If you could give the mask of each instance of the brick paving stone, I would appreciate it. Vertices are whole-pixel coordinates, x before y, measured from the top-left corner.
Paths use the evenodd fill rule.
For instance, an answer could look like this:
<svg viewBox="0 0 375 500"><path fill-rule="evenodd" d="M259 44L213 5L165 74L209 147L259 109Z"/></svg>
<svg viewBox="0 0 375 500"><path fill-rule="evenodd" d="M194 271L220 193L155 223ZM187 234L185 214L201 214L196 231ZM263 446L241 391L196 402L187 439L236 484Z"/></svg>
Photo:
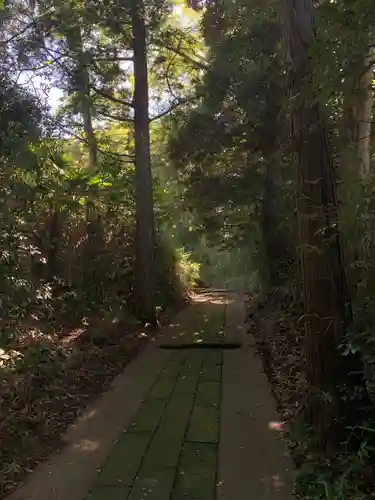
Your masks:
<svg viewBox="0 0 375 500"><path fill-rule="evenodd" d="M129 493L129 488L117 487L108 487L105 486L101 487L97 487L91 492L87 498L87 500L127 500Z"/></svg>
<svg viewBox="0 0 375 500"><path fill-rule="evenodd" d="M180 471L186 474L199 474L206 477L215 478L217 463L217 451L218 449L217 444L209 443L204 443L186 442L183 448L180 463Z"/></svg>
<svg viewBox="0 0 375 500"><path fill-rule="evenodd" d="M177 357L171 356L161 371L160 375L161 379L162 377L169 378L176 378L178 375L184 363L185 359L185 357L181 355ZM172 353L175 354L177 353Z"/></svg>
<svg viewBox="0 0 375 500"><path fill-rule="evenodd" d="M205 363L203 366L201 373L201 380L204 381L208 381L221 382L222 374L222 366L220 365L209 363L211 364Z"/></svg>
<svg viewBox="0 0 375 500"><path fill-rule="evenodd" d="M175 393L179 393L196 394L198 382L200 375L199 373L192 373L194 374L182 375L181 376L177 382L175 388Z"/></svg>
<svg viewBox="0 0 375 500"><path fill-rule="evenodd" d="M189 421L190 414L194 399L194 394L174 394L171 399L160 422L160 424L152 440L145 457L145 463L153 465L172 466L177 466L178 461L181 451L184 438Z"/></svg>
<svg viewBox="0 0 375 500"><path fill-rule="evenodd" d="M139 475L136 479L132 490L127 500L169 500L171 494L175 476L175 468L159 468L154 469L142 468Z"/></svg>
<svg viewBox="0 0 375 500"><path fill-rule="evenodd" d="M114 445L109 456L97 478L97 484L112 486L121 484L126 485L131 485L141 464L143 458L150 441L151 435L137 433L139 434L124 433L120 440Z"/></svg>
<svg viewBox="0 0 375 500"><path fill-rule="evenodd" d="M208 477L198 474L194 474L186 473L188 474L179 473L177 480L172 496L172 500L215 500L216 494L216 485L214 477Z"/></svg>
<svg viewBox="0 0 375 500"><path fill-rule="evenodd" d="M222 365L223 363L223 355L221 350L213 349L205 352L204 361L204 367L208 366L217 365Z"/></svg>
<svg viewBox="0 0 375 500"><path fill-rule="evenodd" d="M163 399L147 400L142 404L142 405L139 411L135 417L129 428L129 431L134 432L148 432L152 433L156 428L160 420L165 408L167 404L167 400Z"/></svg>
<svg viewBox="0 0 375 500"><path fill-rule="evenodd" d="M175 378L159 378L159 380L155 383L150 392L147 399L167 399L171 396L174 386L175 382Z"/></svg>
<svg viewBox="0 0 375 500"><path fill-rule="evenodd" d="M197 406L212 406L217 408L220 406L221 392L221 382L201 381L198 386L197 390L196 401Z"/></svg>
<svg viewBox="0 0 375 500"><path fill-rule="evenodd" d="M176 425L182 421L187 423L189 418L194 400L194 394L184 394L174 393L167 406L160 423L162 425L170 426Z"/></svg>
<svg viewBox="0 0 375 500"><path fill-rule="evenodd" d="M219 412L217 408L213 407L209 407L195 406L192 414L186 439L187 441L200 442L210 442L214 443L218 442L219 434Z"/></svg>

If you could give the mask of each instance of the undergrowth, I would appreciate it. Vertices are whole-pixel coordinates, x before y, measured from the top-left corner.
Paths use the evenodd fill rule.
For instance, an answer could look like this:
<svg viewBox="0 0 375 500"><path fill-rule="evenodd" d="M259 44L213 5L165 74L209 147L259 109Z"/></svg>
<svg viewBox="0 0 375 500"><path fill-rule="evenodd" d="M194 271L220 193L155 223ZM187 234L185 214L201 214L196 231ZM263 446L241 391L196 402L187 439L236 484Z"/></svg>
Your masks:
<svg viewBox="0 0 375 500"><path fill-rule="evenodd" d="M302 500L370 500L375 498L375 469L374 465L375 447L375 421L373 408L368 409L369 419L347 430L347 441L342 442L338 453L332 456L318 452L314 441L316 437L313 429L305 422L304 415L306 402L307 384L305 373L306 361L303 350L304 329L301 321L302 313L302 305L290 296L280 295L280 291L249 305L250 329L256 339L259 352L280 412L291 454L297 469L296 494ZM374 401L373 365L375 357L373 353L372 315L366 315L361 300L361 314L355 309L355 320L348 332L346 341L340 347L343 356L350 352L361 352L369 391ZM347 443L354 437L358 444L354 450ZM342 397L350 397L350 393L345 391Z"/></svg>

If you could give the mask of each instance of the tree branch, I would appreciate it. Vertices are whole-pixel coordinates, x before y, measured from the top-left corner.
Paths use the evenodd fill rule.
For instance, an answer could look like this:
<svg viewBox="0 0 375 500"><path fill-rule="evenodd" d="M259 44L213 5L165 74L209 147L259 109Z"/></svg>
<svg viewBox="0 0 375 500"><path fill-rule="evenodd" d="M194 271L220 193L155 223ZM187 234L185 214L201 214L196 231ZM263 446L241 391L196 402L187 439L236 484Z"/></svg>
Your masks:
<svg viewBox="0 0 375 500"><path fill-rule="evenodd" d="M197 60L192 57L184 52L183 53L180 49L165 43L161 41L155 41L154 39L153 43L156 45L160 46L174 53L179 56L187 62L197 69L206 70L208 69L208 65L202 61Z"/></svg>
<svg viewBox="0 0 375 500"><path fill-rule="evenodd" d="M118 104L119 104L130 107L134 109L134 104L131 102L123 100L119 98L117 98L109 94L104 91L93 86L91 86L92 90L101 96Z"/></svg>
<svg viewBox="0 0 375 500"><path fill-rule="evenodd" d="M174 110L179 107L190 102L194 102L198 97L193 97L195 98L190 98L182 99L179 101L173 104L166 110L155 116L150 118L149 122L157 121L156 120L160 119L169 114Z"/></svg>
<svg viewBox="0 0 375 500"><path fill-rule="evenodd" d="M24 27L24 28L7 39L2 41L0 41L0 46L4 46L8 44L23 34L30 28L36 24L36 23L37 22L33 21L29 23Z"/></svg>
<svg viewBox="0 0 375 500"><path fill-rule="evenodd" d="M131 118L123 117L117 115L113 115L109 113L102 111L97 111L99 114L110 119L127 123L133 123L135 119Z"/></svg>
<svg viewBox="0 0 375 500"><path fill-rule="evenodd" d="M24 72L33 71L37 71L48 68L51 65L55 63L60 61L65 56L58 56L50 61L49 60L47 64L42 64L38 66L18 68L17 71L26 71Z"/></svg>
<svg viewBox="0 0 375 500"><path fill-rule="evenodd" d="M86 138L78 134L64 126L56 120L52 118L51 122L58 128L65 133L86 145L87 147L88 143ZM135 156L124 153L115 153L108 151L102 150L99 146L98 149L99 153L105 156L117 157L121 157L121 160L125 163L135 163Z"/></svg>
<svg viewBox="0 0 375 500"><path fill-rule="evenodd" d="M96 57L92 60L97 61L111 61L115 62L118 61L133 62L134 58L132 56L126 57L107 56L99 56L101 57Z"/></svg>

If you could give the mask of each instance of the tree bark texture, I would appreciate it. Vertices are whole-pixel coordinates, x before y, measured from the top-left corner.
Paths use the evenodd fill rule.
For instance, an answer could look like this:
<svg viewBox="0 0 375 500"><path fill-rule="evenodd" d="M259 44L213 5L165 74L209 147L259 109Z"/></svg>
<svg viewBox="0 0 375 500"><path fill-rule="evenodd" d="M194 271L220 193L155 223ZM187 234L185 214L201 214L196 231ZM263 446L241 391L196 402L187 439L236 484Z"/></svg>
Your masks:
<svg viewBox="0 0 375 500"><path fill-rule="evenodd" d="M153 197L153 187L150 151L149 113L149 103L147 57L147 44L143 2L139 0L133 0L131 15L132 21L134 61L134 75L135 83L133 103L134 109L135 157L136 168L135 181L137 238L137 281L136 281L139 318L154 325L156 321L155 310L155 298L154 247L155 239Z"/></svg>
<svg viewBox="0 0 375 500"><path fill-rule="evenodd" d="M285 39L290 67L290 76L292 131L298 175L297 205L299 229L299 247L301 262L305 309L304 319L306 340L305 345L309 391L307 416L318 432L319 444L324 447L332 445L337 437L338 419L347 417L348 408L343 409L339 386L346 387L357 382L366 391L362 374L350 379L351 370L361 368L360 360L351 356L343 357L339 351L346 324L351 318L350 302L342 254L339 230L335 175L327 129L319 104L308 102L301 97L304 87L310 76L309 48L316 38L312 0L283 0Z"/></svg>
<svg viewBox="0 0 375 500"><path fill-rule="evenodd" d="M263 188L263 196L261 210L261 224L266 261L268 269L268 278L270 287L274 287L280 285L282 280L282 263L286 256L285 243L280 232L280 221L279 217L280 211L278 193L280 182L280 159L278 154L270 154L266 159L265 174Z"/></svg>
<svg viewBox="0 0 375 500"><path fill-rule="evenodd" d="M88 67L89 65L89 55L84 51L81 29L77 24L71 32L72 33L68 39L71 49L76 55L76 65L74 78L75 80L75 86L79 95L80 104L87 149L89 157L89 167L92 172L96 172L98 165L98 147L92 121L92 106L90 94L90 79Z"/></svg>
<svg viewBox="0 0 375 500"><path fill-rule="evenodd" d="M364 180L368 180L371 169L371 135L372 121L373 99L372 81L373 79L373 68L372 61L374 57L374 53L372 49L364 59L364 70L359 80L359 101L356 107L357 129L356 139L358 147L358 156L360 163L360 177Z"/></svg>

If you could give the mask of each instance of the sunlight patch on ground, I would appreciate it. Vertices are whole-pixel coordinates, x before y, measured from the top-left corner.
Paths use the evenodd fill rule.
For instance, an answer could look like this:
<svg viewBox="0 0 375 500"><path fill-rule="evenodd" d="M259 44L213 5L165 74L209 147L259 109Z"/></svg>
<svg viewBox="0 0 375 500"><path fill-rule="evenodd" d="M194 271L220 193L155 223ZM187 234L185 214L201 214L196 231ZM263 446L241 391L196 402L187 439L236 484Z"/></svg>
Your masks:
<svg viewBox="0 0 375 500"><path fill-rule="evenodd" d="M260 481L267 484L267 490L271 485L272 491L280 491L284 488L285 484L285 483L279 474L276 474L270 477L264 477L260 478Z"/></svg>
<svg viewBox="0 0 375 500"><path fill-rule="evenodd" d="M87 328L78 328L74 330L67 336L62 340L62 345L68 345L77 340L80 336L86 332Z"/></svg>
<svg viewBox="0 0 375 500"><path fill-rule="evenodd" d="M270 430L278 431L279 432L283 431L283 426L285 425L281 422L269 422L268 426Z"/></svg>
<svg viewBox="0 0 375 500"><path fill-rule="evenodd" d="M23 355L22 353L16 350L11 349L7 350L0 348L0 368L5 368L8 364L21 358Z"/></svg>
<svg viewBox="0 0 375 500"><path fill-rule="evenodd" d="M196 292L191 292L190 297L193 303L210 303L220 305L232 302L231 300L227 298L226 293L220 292L220 293L213 291L212 292L208 290L209 291L202 293Z"/></svg>
<svg viewBox="0 0 375 500"><path fill-rule="evenodd" d="M274 487L277 491L284 487L285 483L284 482L279 475L274 475L272 478L272 483Z"/></svg>
<svg viewBox="0 0 375 500"><path fill-rule="evenodd" d="M96 451L100 448L100 443L97 441L95 441L87 439L82 439L79 443L75 444L74 447L77 451L81 451L87 453L92 453Z"/></svg>
<svg viewBox="0 0 375 500"><path fill-rule="evenodd" d="M80 420L82 421L86 421L89 420L95 416L97 412L95 411L97 410L93 410L89 412L88 412L82 416L81 416Z"/></svg>

